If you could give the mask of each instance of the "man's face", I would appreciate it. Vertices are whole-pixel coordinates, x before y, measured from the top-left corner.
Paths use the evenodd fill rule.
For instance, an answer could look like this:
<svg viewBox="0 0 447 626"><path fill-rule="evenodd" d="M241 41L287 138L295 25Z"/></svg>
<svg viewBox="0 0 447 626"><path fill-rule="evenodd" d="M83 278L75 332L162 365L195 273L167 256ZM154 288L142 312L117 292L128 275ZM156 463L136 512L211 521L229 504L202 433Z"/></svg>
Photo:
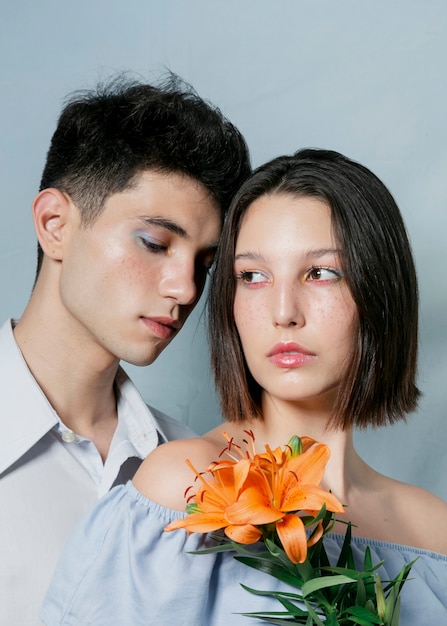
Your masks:
<svg viewBox="0 0 447 626"><path fill-rule="evenodd" d="M147 171L138 176L132 188L109 197L103 211L91 226L81 227L79 210L73 206L70 232L62 261L60 283L60 298L66 317L66 330L88 351L114 363L117 358L136 365L151 364L179 331L198 300L204 287L208 268L212 264L220 232L220 214L215 202L198 182L183 175Z"/></svg>

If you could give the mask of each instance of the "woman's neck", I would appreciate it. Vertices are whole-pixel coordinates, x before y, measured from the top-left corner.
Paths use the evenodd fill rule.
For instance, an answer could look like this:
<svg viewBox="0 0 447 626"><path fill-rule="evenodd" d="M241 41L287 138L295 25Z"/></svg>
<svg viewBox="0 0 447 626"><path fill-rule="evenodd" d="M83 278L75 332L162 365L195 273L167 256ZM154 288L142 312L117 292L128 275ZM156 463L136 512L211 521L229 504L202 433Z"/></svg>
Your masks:
<svg viewBox="0 0 447 626"><path fill-rule="evenodd" d="M329 427L331 415L322 405L316 409L296 403L287 403L266 399L263 408L263 419L257 420L242 424L228 424L230 433L239 444L240 434L244 429L252 430L255 438L255 448L257 452L263 452L267 443L272 448L285 446L292 436L297 435L301 437L307 436L327 445L331 451L331 455L327 465L322 487L333 492L343 503L349 503L357 494L371 484L371 480L378 474L360 458L355 449L353 441L353 434L351 429L343 430Z"/></svg>

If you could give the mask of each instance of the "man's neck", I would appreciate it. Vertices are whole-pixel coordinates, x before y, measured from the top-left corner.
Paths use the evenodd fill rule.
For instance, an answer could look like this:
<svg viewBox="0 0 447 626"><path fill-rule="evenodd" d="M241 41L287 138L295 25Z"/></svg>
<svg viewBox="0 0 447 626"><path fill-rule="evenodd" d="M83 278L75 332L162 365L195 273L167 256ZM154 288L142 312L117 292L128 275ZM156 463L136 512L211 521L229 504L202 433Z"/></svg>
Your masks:
<svg viewBox="0 0 447 626"><path fill-rule="evenodd" d="M104 460L106 456L117 424L117 412L114 382L119 365L118 359L108 358L94 346L79 342L78 338L73 338L55 316L46 316L30 302L21 319L14 330L16 341L31 372L52 406L64 424L79 435L91 439L95 444Z"/></svg>

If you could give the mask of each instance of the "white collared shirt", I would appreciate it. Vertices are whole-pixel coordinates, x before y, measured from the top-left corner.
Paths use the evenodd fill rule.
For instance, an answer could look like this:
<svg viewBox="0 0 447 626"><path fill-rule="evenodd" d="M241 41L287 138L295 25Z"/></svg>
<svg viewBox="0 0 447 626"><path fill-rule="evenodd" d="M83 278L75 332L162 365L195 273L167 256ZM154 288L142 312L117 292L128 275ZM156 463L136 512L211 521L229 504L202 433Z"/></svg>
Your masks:
<svg viewBox="0 0 447 626"><path fill-rule="evenodd" d="M130 457L143 458L162 441L195 436L190 429L146 405L137 390L121 368L116 378L118 423L107 458L104 464L94 444L64 426L29 370L15 341L10 320L0 330L0 608L0 626L34 626L41 623L38 617L39 609L64 543L76 522L112 486L123 463Z"/></svg>

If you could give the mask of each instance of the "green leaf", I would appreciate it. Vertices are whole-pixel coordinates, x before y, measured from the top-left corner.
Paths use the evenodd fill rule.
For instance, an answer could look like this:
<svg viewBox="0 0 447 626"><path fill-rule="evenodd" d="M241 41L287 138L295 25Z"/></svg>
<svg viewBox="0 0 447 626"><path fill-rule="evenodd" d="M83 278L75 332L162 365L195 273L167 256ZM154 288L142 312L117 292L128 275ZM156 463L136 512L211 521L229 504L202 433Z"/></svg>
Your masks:
<svg viewBox="0 0 447 626"><path fill-rule="evenodd" d="M353 606L346 610L345 614L355 618L362 621L356 621L355 623L361 624L365 624L367 626L374 624L380 625L382 623L380 618L374 613L363 607L359 606Z"/></svg>
<svg viewBox="0 0 447 626"><path fill-rule="evenodd" d="M306 614L302 609L298 607L287 599L288 598L282 597L281 598L281 594L274 594L274 595L289 613L291 617L292 616L299 616L305 614Z"/></svg>
<svg viewBox="0 0 447 626"><path fill-rule="evenodd" d="M398 597L395 602L394 610L389 623L389 626L399 626L400 620L400 601L401 603L400 597Z"/></svg>
<svg viewBox="0 0 447 626"><path fill-rule="evenodd" d="M259 615L255 613L241 613L240 615L254 618L260 621L264 621L277 626L290 626L290 624L301 624L305 625L309 624L312 626L313 621L307 622L308 618L306 617L296 619L292 618L291 619L287 618L282 619L273 617L266 614Z"/></svg>
<svg viewBox="0 0 447 626"><path fill-rule="evenodd" d="M264 542L272 557L280 561L283 566L290 571L295 571L295 566L289 558L282 547L276 544L275 542L268 538L266 538Z"/></svg>
<svg viewBox="0 0 447 626"><path fill-rule="evenodd" d="M222 544L220 545L219 545L194 551L189 551L188 554L192 554L197 555L215 553L223 552L228 551L234 551L234 547L230 544Z"/></svg>
<svg viewBox="0 0 447 626"><path fill-rule="evenodd" d="M310 616L311 616L314 622L317 626L326 626L324 621L320 620L319 616L314 609L311 604L306 601L305 600L305 604ZM308 623L312 624L312 621Z"/></svg>
<svg viewBox="0 0 447 626"><path fill-rule="evenodd" d="M364 570L371 570L373 567L371 553L370 548L368 545L365 550L364 561Z"/></svg>
<svg viewBox="0 0 447 626"><path fill-rule="evenodd" d="M359 605L363 607L367 601L367 595L365 586L364 581L360 577L357 582L356 591L356 601L357 605Z"/></svg>
<svg viewBox="0 0 447 626"><path fill-rule="evenodd" d="M308 550L308 559L314 568L328 566L330 566L330 564L324 544L322 541L320 541Z"/></svg>
<svg viewBox="0 0 447 626"><path fill-rule="evenodd" d="M303 584L301 589L304 597L306 597L318 590L324 589L324 588L346 584L351 584L356 581L352 577L340 574L340 575L327 576L313 579L307 581Z"/></svg>
<svg viewBox="0 0 447 626"><path fill-rule="evenodd" d="M339 626L339 622L337 616L335 612L331 612L326 616L325 626Z"/></svg>
<svg viewBox="0 0 447 626"><path fill-rule="evenodd" d="M378 616L383 620L385 616L386 602L385 597L381 583L380 577L376 573L376 599Z"/></svg>
<svg viewBox="0 0 447 626"><path fill-rule="evenodd" d="M310 525L315 523L323 519L327 516L327 512L326 503L323 503L322 507L318 513L315 517L306 518L302 518L302 519L306 519L305 526Z"/></svg>
<svg viewBox="0 0 447 626"><path fill-rule="evenodd" d="M371 612L374 613L376 612L376 608L375 603L372 599L368 599L366 603L365 604L365 608ZM374 595L374 601L375 599L375 593ZM375 588L374 589L375 591Z"/></svg>
<svg viewBox="0 0 447 626"><path fill-rule="evenodd" d="M293 599L297 601L303 602L305 600L301 594L295 594L290 592L274 591L256 590L241 583L239 584L246 590L255 595L264 596L270 596L274 597L279 596L288 598Z"/></svg>
<svg viewBox="0 0 447 626"><path fill-rule="evenodd" d="M384 618L384 622L386 626L395 626L399 624L400 610L400 597L399 595L401 587L399 583L400 583L400 576L404 573L402 569L399 575L392 581L396 584L391 590L387 598Z"/></svg>
<svg viewBox="0 0 447 626"><path fill-rule="evenodd" d="M350 617L348 623L351 624L357 624L360 626L373 626L378 624L379 625L383 624L383 623L380 619L377 623L377 621L372 621L369 619L366 620L359 617L354 616Z"/></svg>
<svg viewBox="0 0 447 626"><path fill-rule="evenodd" d="M237 556L233 557L240 562L253 568L268 574L294 587L302 588L303 580L296 574L298 573L291 572L273 561L258 559L260 558Z"/></svg>
<svg viewBox="0 0 447 626"><path fill-rule="evenodd" d="M337 567L343 567L347 566L351 568L351 569L355 569L354 561L351 547L352 525L349 521L346 531L345 536L340 554L337 563Z"/></svg>
<svg viewBox="0 0 447 626"><path fill-rule="evenodd" d="M322 567L321 569L328 572L337 573L343 573L357 580L357 579L362 578L366 580L370 577L372 577L372 574L383 565L384 561L381 561L369 571L364 571L358 570L354 568L340 567ZM374 578L371 579L374 581Z"/></svg>

